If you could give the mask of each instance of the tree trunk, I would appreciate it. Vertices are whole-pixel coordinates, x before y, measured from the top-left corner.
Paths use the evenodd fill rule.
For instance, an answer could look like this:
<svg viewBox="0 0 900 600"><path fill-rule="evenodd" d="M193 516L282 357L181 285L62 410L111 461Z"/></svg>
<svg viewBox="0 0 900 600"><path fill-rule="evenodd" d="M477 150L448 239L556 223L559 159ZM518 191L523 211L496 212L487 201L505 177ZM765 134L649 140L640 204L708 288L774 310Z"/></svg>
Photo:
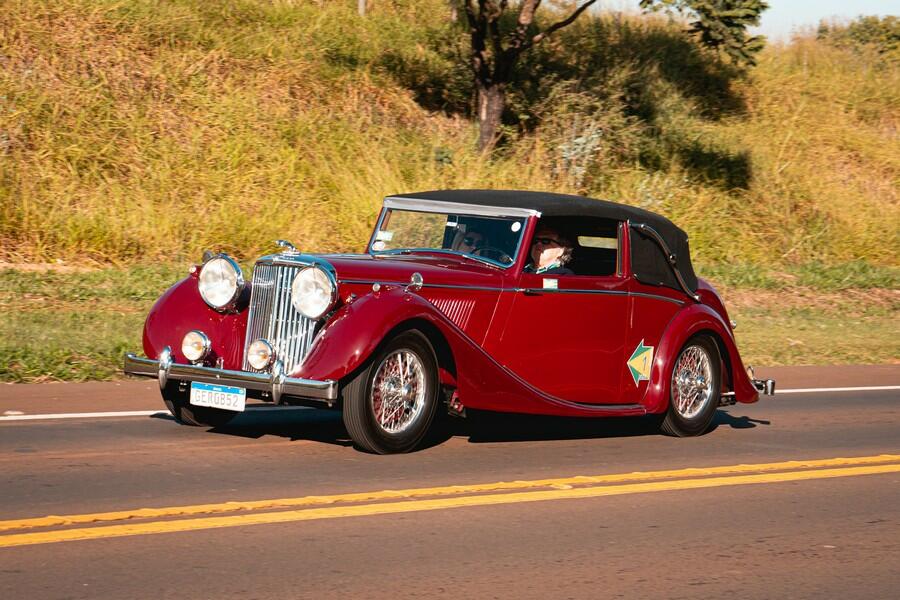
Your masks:
<svg viewBox="0 0 900 600"><path fill-rule="evenodd" d="M484 84L478 83L478 114L479 128L478 149L483 152L492 150L499 138L501 119L505 106L505 85L501 83L492 83Z"/></svg>

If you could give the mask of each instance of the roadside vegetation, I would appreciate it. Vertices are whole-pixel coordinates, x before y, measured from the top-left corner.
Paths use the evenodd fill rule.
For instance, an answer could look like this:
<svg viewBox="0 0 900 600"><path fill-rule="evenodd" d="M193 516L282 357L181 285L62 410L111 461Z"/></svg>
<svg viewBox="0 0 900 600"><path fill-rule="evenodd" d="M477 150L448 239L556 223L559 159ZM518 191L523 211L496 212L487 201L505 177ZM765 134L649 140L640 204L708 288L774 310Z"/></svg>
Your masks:
<svg viewBox="0 0 900 600"><path fill-rule="evenodd" d="M34 265L0 269L0 381L26 383L69 380L74 381L121 378L122 360L126 351L140 352L144 319L153 302L167 287L187 275L190 262L178 265L113 267L89 270L57 265ZM732 319L738 322L736 333L744 362L760 365L892 363L900 357L900 283L896 272L845 270L838 272L803 269L780 272L730 268L698 272L711 280L723 296Z"/></svg>
<svg viewBox="0 0 900 600"><path fill-rule="evenodd" d="M124 348L139 349L142 320L153 300L208 248L230 253L246 263L273 249L272 239L290 239L304 251L359 251L369 235L382 196L426 189L480 187L552 190L614 199L664 213L689 233L697 270L724 288L747 359L758 364L897 361L900 234L900 65L891 18L828 25L786 44L766 46L752 69L740 69L698 47L680 24L661 15L586 14L525 55L507 90L500 145L488 156L478 152L467 34L451 17L446 0L375 1L363 19L352 1L254 0L6 0L0 13L0 263L11 265L60 264L82 270L0 270L0 381L102 378L116 375ZM552 7L538 14L538 25L554 21ZM787 297L805 298L803 305L782 308Z"/></svg>

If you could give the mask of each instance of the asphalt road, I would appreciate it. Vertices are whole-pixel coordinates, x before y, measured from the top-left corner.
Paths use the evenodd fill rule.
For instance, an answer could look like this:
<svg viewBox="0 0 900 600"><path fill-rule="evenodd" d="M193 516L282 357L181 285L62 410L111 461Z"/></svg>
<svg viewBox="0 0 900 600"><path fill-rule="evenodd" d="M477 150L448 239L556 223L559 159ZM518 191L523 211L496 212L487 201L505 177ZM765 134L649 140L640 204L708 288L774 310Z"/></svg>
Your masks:
<svg viewBox="0 0 900 600"><path fill-rule="evenodd" d="M896 598L900 583L900 389L782 394L755 404L720 408L714 429L700 438L674 439L656 434L652 420L594 421L480 416L453 424L425 450L402 456L369 456L351 448L336 413L308 410L250 411L222 430L180 427L162 413L132 416L20 419L40 414L161 410L152 382L0 387L0 599L87 598L284 598L435 597L522 598L682 598L734 596L740 598ZM779 388L900 385L900 366L872 368L789 369L759 374L779 377Z"/></svg>

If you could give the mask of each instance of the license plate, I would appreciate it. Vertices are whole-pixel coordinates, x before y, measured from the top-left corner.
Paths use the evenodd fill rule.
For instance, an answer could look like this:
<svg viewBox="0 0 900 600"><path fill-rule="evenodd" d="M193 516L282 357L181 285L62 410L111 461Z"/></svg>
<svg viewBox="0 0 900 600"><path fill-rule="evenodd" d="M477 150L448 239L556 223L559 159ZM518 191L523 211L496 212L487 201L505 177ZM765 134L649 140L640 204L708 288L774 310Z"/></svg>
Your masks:
<svg viewBox="0 0 900 600"><path fill-rule="evenodd" d="M245 410L246 396L246 390L242 388L202 383L196 382L192 382L190 392L190 404L197 406L201 406L240 412Z"/></svg>

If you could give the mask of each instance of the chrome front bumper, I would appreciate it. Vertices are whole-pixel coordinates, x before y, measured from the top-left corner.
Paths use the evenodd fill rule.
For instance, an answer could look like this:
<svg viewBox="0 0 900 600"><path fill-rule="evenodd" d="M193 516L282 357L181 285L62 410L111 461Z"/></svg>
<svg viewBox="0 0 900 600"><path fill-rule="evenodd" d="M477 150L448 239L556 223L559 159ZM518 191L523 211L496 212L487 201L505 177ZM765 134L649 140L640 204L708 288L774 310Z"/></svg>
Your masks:
<svg viewBox="0 0 900 600"><path fill-rule="evenodd" d="M190 364L176 364L172 359L171 348L165 347L157 360L139 357L131 352L125 355L124 372L131 375L157 377L161 390L171 380L217 384L268 392L275 403L279 403L282 396L292 396L322 400L332 405L338 396L338 382L331 380L322 381L288 377L283 374L280 363L276 361L271 374L229 370Z"/></svg>

